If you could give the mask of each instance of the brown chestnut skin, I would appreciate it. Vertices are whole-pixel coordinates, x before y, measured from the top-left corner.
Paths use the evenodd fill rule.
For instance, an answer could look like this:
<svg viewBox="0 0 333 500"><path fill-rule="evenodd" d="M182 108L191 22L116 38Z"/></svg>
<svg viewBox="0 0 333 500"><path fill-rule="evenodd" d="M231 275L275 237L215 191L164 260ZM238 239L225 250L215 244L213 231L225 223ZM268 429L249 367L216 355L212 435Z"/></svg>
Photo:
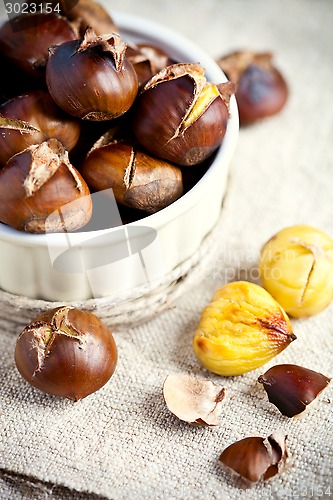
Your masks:
<svg viewBox="0 0 333 500"><path fill-rule="evenodd" d="M298 415L305 411L306 407L327 387L331 379L315 371L297 365L287 364L275 365L258 378L258 382L262 383L267 394L270 402L276 406L282 414L290 418Z"/></svg>
<svg viewBox="0 0 333 500"><path fill-rule="evenodd" d="M215 85L209 84L204 77L204 70L197 65L191 64L175 64L160 72L148 82L139 96L135 107L133 121L133 130L139 143L150 153L156 156L180 165L189 166L201 163L208 157L220 146L226 131L229 115L228 104ZM201 97L207 88L212 89L212 96L203 106L199 105ZM202 109L195 114L196 108ZM193 116L192 120L188 119Z"/></svg>
<svg viewBox="0 0 333 500"><path fill-rule="evenodd" d="M256 54L248 52L236 52L218 60L220 66L231 80L237 84L236 98L238 106L240 121L241 125L247 125L267 117L277 114L284 106L288 97L288 89L286 81L278 69L274 67L271 53Z"/></svg>
<svg viewBox="0 0 333 500"><path fill-rule="evenodd" d="M83 163L80 171L90 188L96 191L106 190L112 188L116 201L122 205L152 213L162 209L172 203L182 195L183 191L182 174L179 168L165 161L152 157L139 148L127 141L115 141L105 145L94 148Z"/></svg>
<svg viewBox="0 0 333 500"><path fill-rule="evenodd" d="M51 138L57 138L69 152L75 146L79 139L81 127L80 121L64 113L54 102L47 90L36 90L14 98L0 106L0 115L5 118L21 120L38 130L26 133L10 128L7 129L0 127L0 165L4 165L10 157L19 152L34 144L39 144Z"/></svg>
<svg viewBox="0 0 333 500"><path fill-rule="evenodd" d="M41 83L29 78L22 76L22 72L17 68L6 58L0 53L0 61L1 71L3 75L6 75L6 77L0 79L0 105L6 102L10 99L17 96L22 95L32 90L34 90L44 87ZM44 86L46 89L46 81Z"/></svg>
<svg viewBox="0 0 333 500"><path fill-rule="evenodd" d="M219 459L221 464L238 475L240 486L247 488L251 486L262 479L267 480L276 475L285 464L288 457L286 445L287 437L279 433L275 433L266 438L258 437L247 437L228 446L222 453Z"/></svg>
<svg viewBox="0 0 333 500"><path fill-rule="evenodd" d="M34 233L74 231L85 225L90 219L92 212L92 203L89 188L79 173L69 162L68 154L60 142L55 139L51 139L39 145L31 146L22 152L14 155L0 172L0 221L18 230Z"/></svg>
<svg viewBox="0 0 333 500"><path fill-rule="evenodd" d="M102 321L92 313L67 306L62 306L43 313L28 325L18 337L15 350L15 360L16 366L23 378L33 386L46 393L76 401L80 400L98 390L107 383L115 371L117 360L117 348L112 334Z"/></svg>
<svg viewBox="0 0 333 500"><path fill-rule="evenodd" d="M82 39L78 41L65 43L53 49L47 65L46 78L49 91L56 104L69 114L87 120L94 120L99 121L112 119L122 115L131 107L136 97L138 89L138 81L136 73L133 67L124 56L126 47L120 40L119 34L106 35L105 38L97 37L91 29L88 27Z"/></svg>
<svg viewBox="0 0 333 500"><path fill-rule="evenodd" d="M132 44L127 46L126 52L126 56L131 64L132 64L137 74L139 83L139 89L142 89L149 79L163 69L172 64L171 60L167 53L161 49L152 45L143 43L139 44Z"/></svg>
<svg viewBox="0 0 333 500"><path fill-rule="evenodd" d="M91 0L79 0L73 8L70 4L68 9L68 2L61 0L60 1L54 0L54 3L59 3L62 15L66 16L70 21L74 21L79 27L80 34L83 34L87 26L91 26L97 35L101 35L118 31L118 29L112 18L100 4Z"/></svg>
<svg viewBox="0 0 333 500"><path fill-rule="evenodd" d="M14 64L18 68L26 74L35 78L45 78L45 68L49 56L48 51L49 47L68 41L78 39L78 33L67 19L54 13L49 14L43 13L37 14L22 14L10 22L8 20L0 29L0 52ZM23 23L22 28L16 31L11 28L16 23Z"/></svg>

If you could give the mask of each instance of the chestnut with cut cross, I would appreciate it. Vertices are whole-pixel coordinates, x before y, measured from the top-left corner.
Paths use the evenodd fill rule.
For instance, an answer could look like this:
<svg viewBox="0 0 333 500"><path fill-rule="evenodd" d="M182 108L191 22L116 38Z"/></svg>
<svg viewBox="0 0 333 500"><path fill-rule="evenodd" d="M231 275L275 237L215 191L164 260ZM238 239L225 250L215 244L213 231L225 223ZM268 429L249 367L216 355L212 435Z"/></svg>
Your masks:
<svg viewBox="0 0 333 500"><path fill-rule="evenodd" d="M98 390L107 383L115 371L117 360L117 348L112 334L103 322L92 313L69 306L62 306L46 312L40 315L25 328L18 338L15 351L15 363L22 377L33 386L42 391L57 396L64 397L77 401L89 395Z"/></svg>

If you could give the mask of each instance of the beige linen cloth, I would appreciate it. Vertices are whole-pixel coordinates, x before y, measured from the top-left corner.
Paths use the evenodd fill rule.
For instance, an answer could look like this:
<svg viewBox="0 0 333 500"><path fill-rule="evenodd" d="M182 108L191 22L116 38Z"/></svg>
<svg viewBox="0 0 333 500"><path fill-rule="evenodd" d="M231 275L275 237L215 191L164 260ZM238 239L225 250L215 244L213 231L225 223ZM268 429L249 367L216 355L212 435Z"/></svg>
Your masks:
<svg viewBox="0 0 333 500"><path fill-rule="evenodd" d="M255 379L275 363L296 363L332 376L333 306L314 318L292 321L297 338L288 349L262 368L240 377L220 378L202 370L192 351L191 340L202 310L216 289L227 281L238 279L258 280L257 263L259 248L273 233L287 225L305 223L318 227L333 236L333 115L332 100L333 78L333 0L182 0L154 0L138 2L131 0L115 0L110 7L144 15L183 32L198 43L214 57L237 48L249 48L275 51L277 64L288 79L290 90L289 104L280 115L241 131L237 150L230 168L230 182L222 213L218 255L198 278L195 286L168 311L133 329L117 329L115 336L119 351L119 361L115 375L102 390L78 403L53 398L30 387L21 378L14 366L13 351L19 330L3 322L0 333L0 498L99 498L95 495L116 499L229 499L290 498L298 495L309 498L329 497L329 487L332 496L332 387L328 388L308 414L299 419L289 419L280 415ZM287 434L291 461L289 469L271 481L245 492L235 488L233 480L218 466L218 457L224 448L238 439L253 435L267 436L278 428ZM222 383L229 390L220 426L216 428L197 428L178 421L167 409L162 398L161 388L167 373L184 371Z"/></svg>

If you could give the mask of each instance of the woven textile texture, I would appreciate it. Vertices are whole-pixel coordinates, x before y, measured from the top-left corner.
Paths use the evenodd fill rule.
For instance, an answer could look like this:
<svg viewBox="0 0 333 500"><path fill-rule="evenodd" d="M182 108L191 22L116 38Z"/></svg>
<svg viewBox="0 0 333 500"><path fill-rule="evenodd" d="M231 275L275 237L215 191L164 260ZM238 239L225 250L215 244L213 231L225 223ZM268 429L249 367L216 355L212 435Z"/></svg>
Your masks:
<svg viewBox="0 0 333 500"><path fill-rule="evenodd" d="M270 236L283 227L298 223L305 223L318 227L333 236L333 114L332 107L333 69L333 0L191 0L149 0L138 2L131 0L114 0L110 6L152 18L182 32L197 42L214 57L239 48L274 51L277 64L289 82L290 94L288 105L278 116L241 130L238 145L230 169L230 182L222 213L218 255L212 264L201 270L193 287L177 300L173 308L134 328L116 328L114 335L119 349L119 362L112 380L97 393L78 403L57 399L37 391L23 381L14 366L13 351L20 328L12 321L1 321L0 340L0 499L43 498L96 498L100 496L112 499L229 499L292 498L298 495L310 498L332 495L332 407L333 395L331 386L321 395L315 407L300 419L289 419L280 415L257 382L258 375L276 363L296 363L332 376L333 332L333 305L313 318L292 321L297 338L288 349L262 368L242 376L222 379L203 370L192 353L191 340L202 309L209 301L215 290L226 282L240 278L258 282L257 264L260 247ZM226 446L243 437L254 435L266 436L279 429L288 434L288 446L291 457L289 469L266 484L259 484L249 491L238 490L229 476L218 466L218 457ZM170 373L186 371L221 383L229 390L220 426L216 428L198 428L178 421L166 408L161 391L164 378Z"/></svg>

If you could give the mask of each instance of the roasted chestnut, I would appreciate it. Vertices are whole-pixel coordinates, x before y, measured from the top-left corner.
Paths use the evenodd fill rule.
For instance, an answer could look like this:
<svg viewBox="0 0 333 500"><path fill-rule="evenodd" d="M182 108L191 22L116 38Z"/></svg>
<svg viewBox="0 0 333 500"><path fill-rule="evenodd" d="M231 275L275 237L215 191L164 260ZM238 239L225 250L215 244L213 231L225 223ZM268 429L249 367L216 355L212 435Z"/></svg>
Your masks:
<svg viewBox="0 0 333 500"><path fill-rule="evenodd" d="M85 225L90 219L92 212L92 204L89 189L82 177L70 163L67 152L59 141L54 138L39 145L31 146L22 152L14 155L0 172L0 221L20 231L36 233L66 231L73 231Z"/></svg>
<svg viewBox="0 0 333 500"><path fill-rule="evenodd" d="M39 90L29 92L24 95L14 98L0 106L0 115L2 119L0 123L1 134L0 135L0 165L5 164L11 156L22 151L31 145L38 144L51 138L56 138L64 145L67 150L71 150L76 144L79 138L81 126L79 121L65 114L61 109L57 107L47 90ZM13 119L18 120L17 129L13 126ZM20 121L27 125L22 128ZM9 121L6 123L6 117Z"/></svg>
<svg viewBox="0 0 333 500"><path fill-rule="evenodd" d="M10 60L14 65L29 75L38 78L45 78L45 67L49 56L48 51L49 47L58 44L78 38L78 33L67 19L54 13L49 14L43 13L36 14L24 14L4 23L0 30L0 53ZM15 25L22 23L22 29L15 29Z"/></svg>
<svg viewBox="0 0 333 500"><path fill-rule="evenodd" d="M164 208L180 197L183 191L182 174L179 168L165 161L153 157L148 154L128 140L109 140L107 133L95 145L84 162L80 170L83 177L89 186L96 191L106 190L112 188L116 201L122 205L152 213Z"/></svg>
<svg viewBox="0 0 333 500"><path fill-rule="evenodd" d="M55 101L62 109L70 114L86 120L109 120L124 114L132 105L138 92L138 81L135 70L125 57L126 46L116 33L98 37L91 28L87 28L83 37L77 41L65 43L51 49L46 74L47 84L51 95Z"/></svg>
<svg viewBox="0 0 333 500"><path fill-rule="evenodd" d="M102 5L91 0L79 0L72 8L72 5L68 5L69 2L65 0L55 0L55 3L59 3L62 14L77 25L81 34L83 34L87 26L91 26L96 34L100 35L114 32L118 30L113 20L103 7Z"/></svg>
<svg viewBox="0 0 333 500"><path fill-rule="evenodd" d="M218 60L218 63L229 79L237 85L236 96L241 124L250 124L258 120L278 113L286 103L288 95L288 89L286 81L280 72L274 67L271 53L255 53L243 51L236 51Z"/></svg>
<svg viewBox="0 0 333 500"><path fill-rule="evenodd" d="M176 64L167 67L152 78L145 86L139 97L134 111L133 130L140 144L152 154L180 165L190 166L200 163L212 154L221 143L225 134L229 115L228 107L230 96L233 91L233 85L229 83L218 85L208 83L204 75L204 69L196 64Z"/></svg>
<svg viewBox="0 0 333 500"><path fill-rule="evenodd" d="M15 350L15 363L22 377L35 387L46 393L77 401L89 395L98 390L108 382L115 370L117 361L117 348L112 334L100 319L90 312L79 310L69 306L63 306L43 313L28 325L18 337Z"/></svg>

